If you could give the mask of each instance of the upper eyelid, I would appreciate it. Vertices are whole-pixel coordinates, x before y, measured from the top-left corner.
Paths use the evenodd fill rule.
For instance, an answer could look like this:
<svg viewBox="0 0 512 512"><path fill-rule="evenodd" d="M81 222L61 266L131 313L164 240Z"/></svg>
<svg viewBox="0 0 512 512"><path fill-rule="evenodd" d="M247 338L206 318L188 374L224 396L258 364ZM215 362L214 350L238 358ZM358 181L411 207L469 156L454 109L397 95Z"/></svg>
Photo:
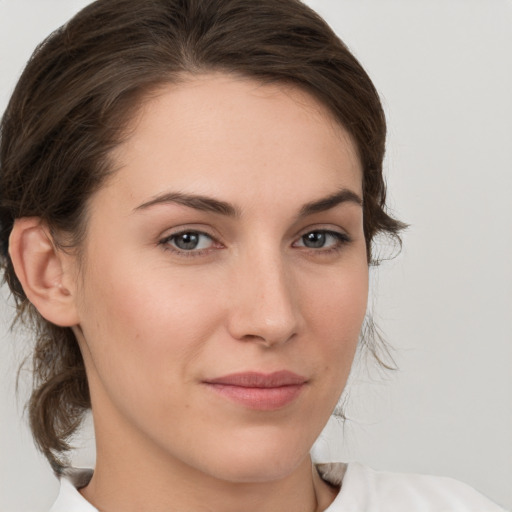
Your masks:
<svg viewBox="0 0 512 512"><path fill-rule="evenodd" d="M343 235L350 237L349 232L345 229L338 225L328 224L314 224L301 229L300 229L294 237L299 238L309 233L314 232L324 232Z"/></svg>
<svg viewBox="0 0 512 512"><path fill-rule="evenodd" d="M331 229L312 229L304 232L296 238L294 243L299 240L301 240L304 236L308 234L317 232L324 233L338 239L339 241L343 240L347 242L352 240L349 234L343 231L339 231Z"/></svg>
<svg viewBox="0 0 512 512"><path fill-rule="evenodd" d="M219 236L213 233L211 229L201 227L197 227L192 225L187 227L186 225L174 228L170 228L166 230L159 236L159 240L165 240L184 233L196 233L204 235L209 237L216 241L219 241Z"/></svg>
<svg viewBox="0 0 512 512"><path fill-rule="evenodd" d="M197 230L182 230L180 231L174 232L164 236L160 239L165 240L166 240L174 238L184 234L193 233L199 235L205 236L213 240L214 241L216 241L215 237L212 235L206 232Z"/></svg>
<svg viewBox="0 0 512 512"><path fill-rule="evenodd" d="M343 230L332 229L328 228L320 228L318 229L309 229L305 231L304 231L300 234L298 238L300 238L310 233L315 233L317 232L329 234L335 236L339 235L342 236L349 236L347 232Z"/></svg>

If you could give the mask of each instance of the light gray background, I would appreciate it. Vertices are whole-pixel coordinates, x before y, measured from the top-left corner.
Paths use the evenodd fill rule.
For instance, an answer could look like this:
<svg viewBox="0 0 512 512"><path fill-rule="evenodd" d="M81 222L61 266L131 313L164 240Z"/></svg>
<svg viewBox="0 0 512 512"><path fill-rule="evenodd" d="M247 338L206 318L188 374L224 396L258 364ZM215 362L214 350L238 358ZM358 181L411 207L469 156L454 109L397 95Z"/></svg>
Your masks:
<svg viewBox="0 0 512 512"><path fill-rule="evenodd" d="M361 461L379 469L450 475L467 482L508 508L512 508L512 264L512 3L507 0L309 0L309 4L321 12L365 66L381 94L388 114L390 135L386 165L390 202L398 216L411 224L401 256L383 265L373 277L372 309L394 350L400 371L385 376L362 363L354 373L344 430L333 420L315 448L317 457ZM23 384L19 400L15 398L15 369L26 351L25 341L8 333L12 309L0 301L0 511L46 511L59 488L46 463L35 451L21 415L26 388ZM85 4L87 0L0 0L0 107L2 112L16 79L36 43ZM89 444L76 460L84 465L93 459L88 433Z"/></svg>

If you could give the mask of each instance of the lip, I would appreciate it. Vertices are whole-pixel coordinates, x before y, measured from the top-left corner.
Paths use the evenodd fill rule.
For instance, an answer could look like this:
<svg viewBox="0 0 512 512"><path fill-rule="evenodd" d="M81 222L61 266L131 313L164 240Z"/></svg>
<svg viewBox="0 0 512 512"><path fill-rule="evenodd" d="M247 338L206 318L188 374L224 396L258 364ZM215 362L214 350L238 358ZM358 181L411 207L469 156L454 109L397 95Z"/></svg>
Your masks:
<svg viewBox="0 0 512 512"><path fill-rule="evenodd" d="M235 373L204 381L202 382L216 393L234 402L251 409L265 411L281 409L290 404L298 398L307 382L306 378L292 372L284 370L271 373L247 372Z"/></svg>

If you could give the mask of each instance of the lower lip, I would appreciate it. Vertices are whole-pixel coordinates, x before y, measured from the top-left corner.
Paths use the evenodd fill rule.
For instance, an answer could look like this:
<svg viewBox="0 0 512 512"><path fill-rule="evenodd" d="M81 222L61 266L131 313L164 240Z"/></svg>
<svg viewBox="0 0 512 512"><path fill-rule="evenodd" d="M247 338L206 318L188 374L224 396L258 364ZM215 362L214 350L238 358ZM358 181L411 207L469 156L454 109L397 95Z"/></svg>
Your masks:
<svg viewBox="0 0 512 512"><path fill-rule="evenodd" d="M305 384L284 386L268 388L246 387L220 384L206 383L208 387L217 393L227 398L248 408L256 410L269 411L280 409L290 404L298 398Z"/></svg>

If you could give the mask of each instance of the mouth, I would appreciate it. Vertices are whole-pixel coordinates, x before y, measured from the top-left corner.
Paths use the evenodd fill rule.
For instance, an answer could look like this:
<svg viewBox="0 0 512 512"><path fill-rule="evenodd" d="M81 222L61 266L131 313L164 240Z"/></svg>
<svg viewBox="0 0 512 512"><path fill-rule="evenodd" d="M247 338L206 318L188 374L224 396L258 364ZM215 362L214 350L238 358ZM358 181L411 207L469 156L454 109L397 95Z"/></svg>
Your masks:
<svg viewBox="0 0 512 512"><path fill-rule="evenodd" d="M248 408L263 411L270 411L283 408L296 400L299 396L308 382L307 378L288 371L281 371L268 374L253 372L236 373L204 381L203 382L208 388L231 401Z"/></svg>

